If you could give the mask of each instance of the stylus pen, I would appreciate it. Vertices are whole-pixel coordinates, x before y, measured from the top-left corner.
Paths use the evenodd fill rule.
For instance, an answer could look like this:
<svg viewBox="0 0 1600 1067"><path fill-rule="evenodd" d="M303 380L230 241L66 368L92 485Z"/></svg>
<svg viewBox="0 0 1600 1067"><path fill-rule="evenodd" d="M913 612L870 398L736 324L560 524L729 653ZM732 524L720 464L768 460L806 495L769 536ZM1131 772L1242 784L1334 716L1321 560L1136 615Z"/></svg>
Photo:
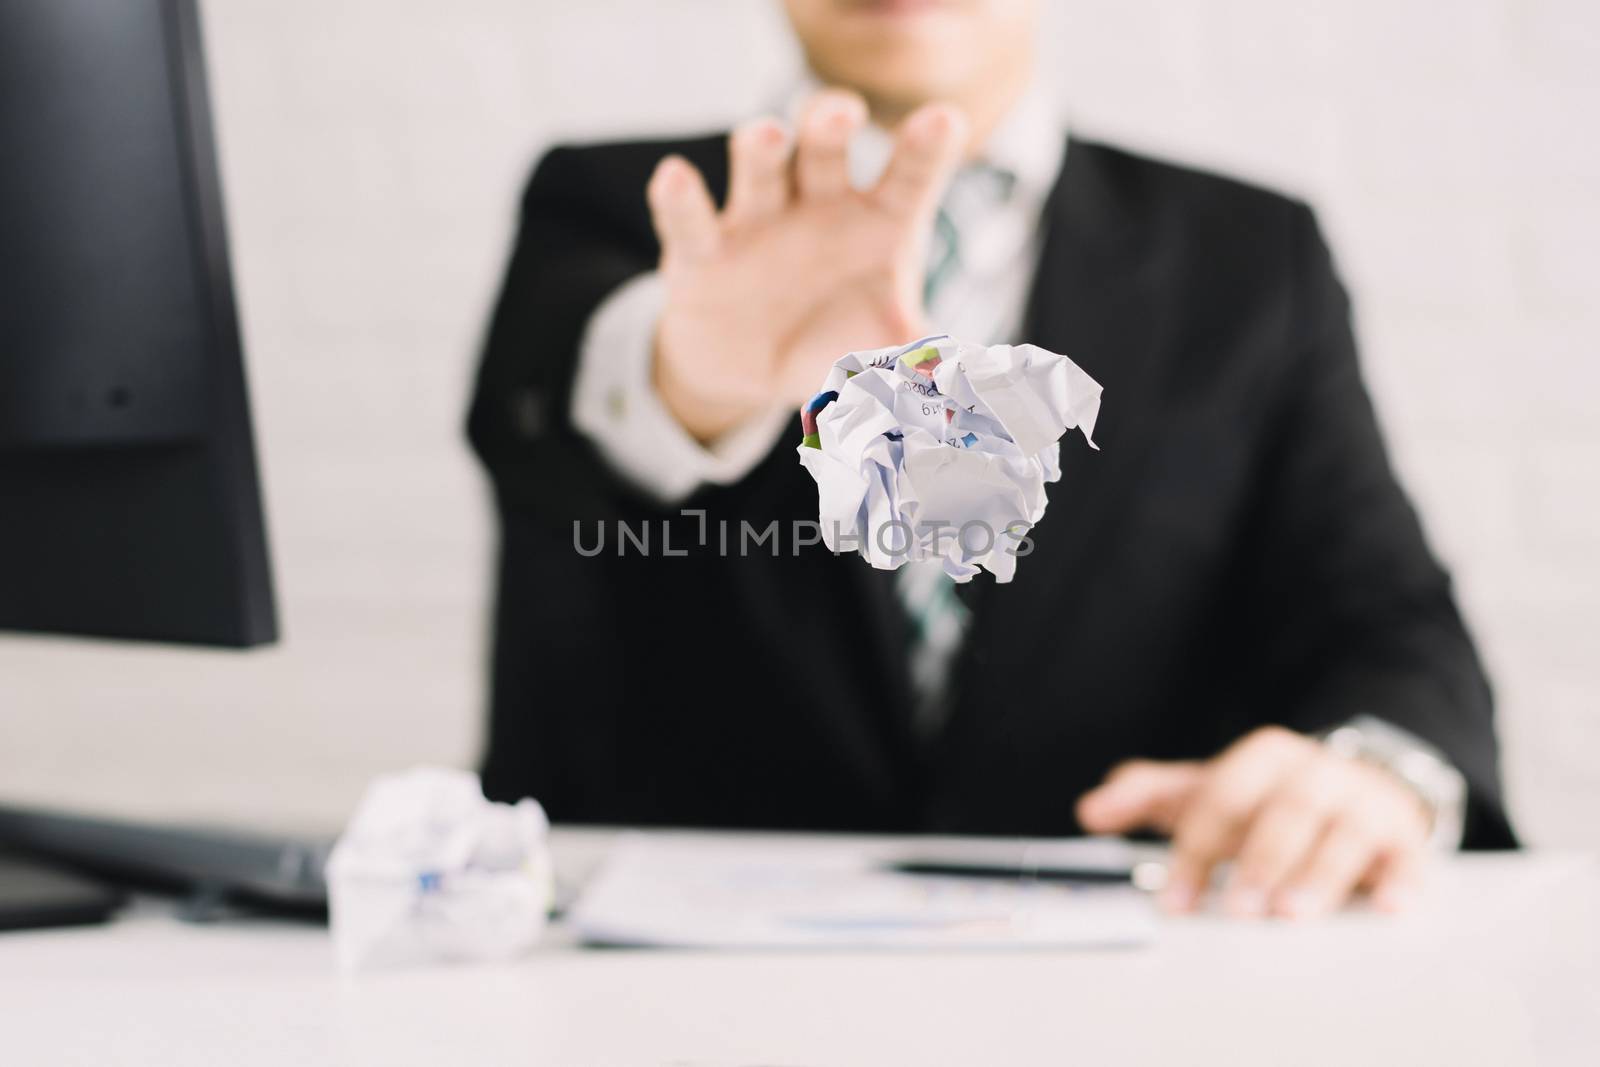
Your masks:
<svg viewBox="0 0 1600 1067"><path fill-rule="evenodd" d="M1034 881L1086 885L1108 885L1127 884L1142 889L1155 891L1165 882L1165 868L1154 862L1139 863L1127 868L1103 867L1080 867L1046 864L1040 866L993 863L928 860L903 860L889 863L887 869L897 873L920 876L966 878L1011 881Z"/></svg>

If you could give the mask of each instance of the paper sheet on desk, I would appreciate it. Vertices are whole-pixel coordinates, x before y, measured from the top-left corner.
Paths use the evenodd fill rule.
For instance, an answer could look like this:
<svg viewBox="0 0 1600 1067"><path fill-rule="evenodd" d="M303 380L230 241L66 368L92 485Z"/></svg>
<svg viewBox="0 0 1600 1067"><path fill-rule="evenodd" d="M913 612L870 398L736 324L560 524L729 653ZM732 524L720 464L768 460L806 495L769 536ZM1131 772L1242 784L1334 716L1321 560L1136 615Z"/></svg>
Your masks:
<svg viewBox="0 0 1600 1067"><path fill-rule="evenodd" d="M818 394L803 408L799 458L818 485L823 542L833 551L856 550L875 568L895 569L907 562L940 559L951 578L966 582L983 567L1002 582L1011 581L1028 531L1045 515L1046 484L1060 480L1059 438L1078 427L1091 444L1102 388L1071 360L1033 345L976 345L937 335L903 346L848 354L835 363Z"/></svg>
<svg viewBox="0 0 1600 1067"><path fill-rule="evenodd" d="M903 875L884 868L897 854L855 842L806 839L775 844L673 834L637 834L621 839L567 916L580 938L591 944L737 949L856 948L973 949L1117 946L1147 943L1154 936L1154 915L1148 898L1130 887L1091 887ZM996 858L995 846L979 850L918 848L917 854L981 860ZM1102 864L1107 853L1104 842L1085 842L1087 863ZM1067 862L1073 843L1051 842L1055 862Z"/></svg>

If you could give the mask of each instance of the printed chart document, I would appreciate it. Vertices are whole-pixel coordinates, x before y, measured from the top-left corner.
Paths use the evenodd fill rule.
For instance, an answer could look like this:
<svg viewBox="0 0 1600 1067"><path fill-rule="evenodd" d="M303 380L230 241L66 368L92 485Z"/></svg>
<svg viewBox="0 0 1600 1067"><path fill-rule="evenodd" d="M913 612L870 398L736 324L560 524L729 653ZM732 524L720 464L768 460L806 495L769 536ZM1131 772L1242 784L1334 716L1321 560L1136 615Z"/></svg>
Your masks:
<svg viewBox="0 0 1600 1067"><path fill-rule="evenodd" d="M1149 896L1129 885L1081 885L1043 880L980 878L901 873L891 868L895 862L1004 863L1128 869L1133 865L1132 850L1115 841L1020 842L944 838L918 842L800 836L790 841L755 835L746 841L686 833L635 833L620 839L567 915L569 924L587 944L738 949L846 948L963 949L1136 946L1153 939L1156 913Z"/></svg>

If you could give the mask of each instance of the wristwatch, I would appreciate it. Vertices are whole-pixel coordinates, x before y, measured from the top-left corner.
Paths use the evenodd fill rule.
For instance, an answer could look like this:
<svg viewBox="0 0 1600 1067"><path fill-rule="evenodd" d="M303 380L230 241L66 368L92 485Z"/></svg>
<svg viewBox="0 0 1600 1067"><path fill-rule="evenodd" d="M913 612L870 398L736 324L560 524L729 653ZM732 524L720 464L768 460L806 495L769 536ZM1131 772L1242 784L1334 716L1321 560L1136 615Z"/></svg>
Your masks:
<svg viewBox="0 0 1600 1067"><path fill-rule="evenodd" d="M1466 785L1463 776L1436 748L1407 731L1375 716L1363 714L1325 732L1321 740L1331 750L1348 758L1358 759L1380 767L1394 776L1419 796L1431 814L1430 846L1441 851L1453 850L1460 846L1465 811Z"/></svg>

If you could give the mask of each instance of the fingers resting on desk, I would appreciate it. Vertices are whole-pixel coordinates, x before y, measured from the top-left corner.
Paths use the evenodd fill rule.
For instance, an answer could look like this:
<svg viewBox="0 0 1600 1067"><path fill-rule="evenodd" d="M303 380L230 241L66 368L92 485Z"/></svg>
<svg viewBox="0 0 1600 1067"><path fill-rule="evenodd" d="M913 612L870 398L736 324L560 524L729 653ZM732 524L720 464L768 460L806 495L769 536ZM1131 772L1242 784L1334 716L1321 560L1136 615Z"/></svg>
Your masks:
<svg viewBox="0 0 1600 1067"><path fill-rule="evenodd" d="M1171 835L1173 852L1162 904L1175 913L1195 910L1220 863L1233 860L1233 870L1223 891L1223 908L1232 915L1309 918L1337 908L1358 891L1370 891L1377 906L1393 909L1405 904L1427 845L1430 816L1423 802L1409 787L1383 769L1335 753L1315 739L1278 727L1266 727L1251 733L1209 761L1133 761L1117 767L1100 786L1079 799L1078 816L1085 829L1105 834L1151 829Z"/></svg>

